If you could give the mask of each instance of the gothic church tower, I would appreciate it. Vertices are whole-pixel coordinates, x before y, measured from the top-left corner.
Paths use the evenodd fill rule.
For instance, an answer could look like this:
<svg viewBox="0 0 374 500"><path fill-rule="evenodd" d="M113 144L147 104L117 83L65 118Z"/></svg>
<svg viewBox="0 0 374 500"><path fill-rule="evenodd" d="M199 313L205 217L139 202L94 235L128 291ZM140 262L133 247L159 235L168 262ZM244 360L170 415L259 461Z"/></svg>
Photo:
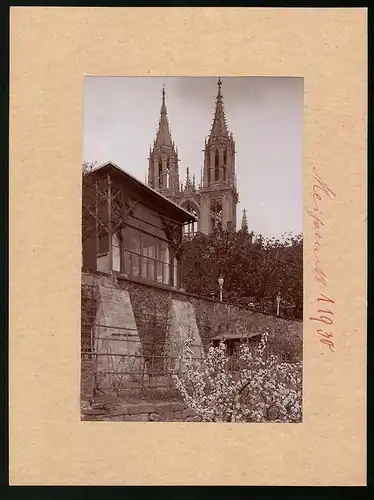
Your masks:
<svg viewBox="0 0 374 500"><path fill-rule="evenodd" d="M153 145L150 149L148 161L149 161L148 174L148 185L162 194L172 199L179 190L178 152L172 140L169 125L165 100L165 88L162 91L162 100L159 124L156 138Z"/></svg>
<svg viewBox="0 0 374 500"><path fill-rule="evenodd" d="M236 187L235 156L235 144L232 133L229 133L226 122L221 89L221 81L219 78L215 110L213 122L209 137L205 140L204 157L203 182L201 190L200 215L200 231L206 233L211 232L218 223L224 228L230 228L236 231L236 206L238 202L238 195Z"/></svg>
<svg viewBox="0 0 374 500"><path fill-rule="evenodd" d="M226 123L221 88L222 84L219 78L213 122L209 137L205 140L204 157L204 165L199 186L196 185L195 176L191 180L188 166L185 184L179 183L178 151L171 137L165 100L165 89L162 90L162 100L160 117L156 139L149 152L148 179L148 185L195 215L198 219L198 223L192 223L184 228L185 236L192 236L198 231L209 234L217 224L224 228L230 228L236 231L236 208L238 201L238 195L236 187L235 158L235 144L232 133L229 133Z"/></svg>

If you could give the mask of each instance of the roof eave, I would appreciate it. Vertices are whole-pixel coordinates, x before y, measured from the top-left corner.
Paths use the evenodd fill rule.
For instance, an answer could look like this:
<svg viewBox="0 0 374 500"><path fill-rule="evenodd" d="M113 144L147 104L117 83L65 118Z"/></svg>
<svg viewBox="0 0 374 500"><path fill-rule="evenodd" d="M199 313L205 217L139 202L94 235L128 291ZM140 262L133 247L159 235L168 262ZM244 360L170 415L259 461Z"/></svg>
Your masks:
<svg viewBox="0 0 374 500"><path fill-rule="evenodd" d="M198 220L192 214L178 205L168 198L152 188L146 185L138 179L131 174L126 171L122 169L112 161L109 161L91 170L88 175L96 173L96 172L105 170L107 168L111 168L115 170L118 174L129 178L142 189L144 193L148 192L157 198L161 199L166 205L170 207L177 213L183 217L180 222L187 223L191 222L195 222Z"/></svg>

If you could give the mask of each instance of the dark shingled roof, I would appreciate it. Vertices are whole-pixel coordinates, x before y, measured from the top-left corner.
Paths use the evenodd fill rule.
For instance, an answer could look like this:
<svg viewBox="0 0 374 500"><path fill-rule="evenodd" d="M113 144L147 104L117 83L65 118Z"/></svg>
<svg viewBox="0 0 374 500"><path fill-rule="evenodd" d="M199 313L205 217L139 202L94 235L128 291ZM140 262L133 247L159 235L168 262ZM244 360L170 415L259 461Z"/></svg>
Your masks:
<svg viewBox="0 0 374 500"><path fill-rule="evenodd" d="M197 219L189 212L150 187L146 185L127 172L122 169L112 162L108 162L94 169L87 175L104 175L109 173L117 175L135 195L138 195L141 199L141 203L158 212L169 217L178 222L182 223L188 223L197 221Z"/></svg>

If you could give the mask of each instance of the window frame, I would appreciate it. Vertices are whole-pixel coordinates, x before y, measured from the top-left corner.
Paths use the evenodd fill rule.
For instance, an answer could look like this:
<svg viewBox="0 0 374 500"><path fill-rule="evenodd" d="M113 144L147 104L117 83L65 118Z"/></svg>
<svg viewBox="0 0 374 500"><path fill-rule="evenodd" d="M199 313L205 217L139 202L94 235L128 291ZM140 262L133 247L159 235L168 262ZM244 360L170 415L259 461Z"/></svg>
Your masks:
<svg viewBox="0 0 374 500"><path fill-rule="evenodd" d="M121 231L121 238L119 238L121 246L121 268L120 272L125 274L132 278L144 280L151 283L172 286L178 286L180 273L180 260L175 258L174 252L171 242L167 237L165 231L158 226L132 215L132 219L137 220L137 227L131 223L127 223ZM131 235L125 235L126 228L136 232L138 236L139 248L139 252L131 247ZM145 253L145 248L150 248L153 244L155 248L154 256L150 256ZM163 255L162 246L166 249L166 256ZM150 232L146 230L147 226L152 228ZM143 245L148 238L148 246ZM161 281L159 272L160 268L162 276ZM134 261L138 263L134 267ZM176 270L178 276L174 276ZM136 268L137 272L133 273Z"/></svg>
<svg viewBox="0 0 374 500"><path fill-rule="evenodd" d="M214 167L215 165L214 174L214 178L215 182L219 181L219 153L218 149L216 149L215 154L215 160Z"/></svg>

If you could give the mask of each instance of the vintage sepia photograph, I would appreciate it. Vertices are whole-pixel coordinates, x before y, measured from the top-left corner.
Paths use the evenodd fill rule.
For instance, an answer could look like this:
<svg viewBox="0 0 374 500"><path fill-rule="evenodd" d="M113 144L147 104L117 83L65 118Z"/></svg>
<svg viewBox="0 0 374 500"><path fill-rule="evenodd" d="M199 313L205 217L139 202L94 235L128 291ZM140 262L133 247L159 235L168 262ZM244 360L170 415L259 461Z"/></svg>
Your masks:
<svg viewBox="0 0 374 500"><path fill-rule="evenodd" d="M84 80L84 116L82 172L81 365L81 419L87 421L302 423L303 328L303 252L302 147L304 88L303 78L279 77L110 77L88 76Z"/></svg>

